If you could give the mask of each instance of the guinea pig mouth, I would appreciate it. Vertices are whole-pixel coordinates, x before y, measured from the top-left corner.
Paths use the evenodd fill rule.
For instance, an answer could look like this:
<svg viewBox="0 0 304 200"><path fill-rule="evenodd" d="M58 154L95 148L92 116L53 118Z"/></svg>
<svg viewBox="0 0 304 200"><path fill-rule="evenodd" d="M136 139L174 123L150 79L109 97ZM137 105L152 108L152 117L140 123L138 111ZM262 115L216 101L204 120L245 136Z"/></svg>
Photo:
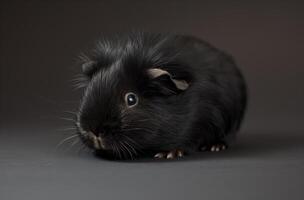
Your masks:
<svg viewBox="0 0 304 200"><path fill-rule="evenodd" d="M79 135L83 142L88 146L97 150L106 149L106 146L104 140L99 136L97 136L93 133L89 131L88 132L86 131L81 127L79 122L77 122L76 125L79 132Z"/></svg>
<svg viewBox="0 0 304 200"><path fill-rule="evenodd" d="M80 125L80 123L76 123L77 129L78 129L78 133L80 138L86 146L100 153L110 155L113 157L121 159L125 158L129 158L133 159L137 156L138 156L141 151L142 150L138 147L137 143L130 138L126 136L118 138L115 137L103 136L99 134L97 135L90 131L85 131Z"/></svg>
<svg viewBox="0 0 304 200"><path fill-rule="evenodd" d="M93 147L97 150L106 149L105 143L104 143L103 139L99 136L97 136L91 132L86 133L88 134L88 138L91 142Z"/></svg>

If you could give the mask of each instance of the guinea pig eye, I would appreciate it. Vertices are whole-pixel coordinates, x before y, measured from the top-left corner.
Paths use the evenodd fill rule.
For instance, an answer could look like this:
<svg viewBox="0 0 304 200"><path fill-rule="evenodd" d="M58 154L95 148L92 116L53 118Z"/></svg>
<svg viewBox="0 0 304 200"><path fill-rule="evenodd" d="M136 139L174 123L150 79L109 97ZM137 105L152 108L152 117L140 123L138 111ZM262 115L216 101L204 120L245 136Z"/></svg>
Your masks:
<svg viewBox="0 0 304 200"><path fill-rule="evenodd" d="M132 107L136 105L137 105L138 101L138 98L136 94L129 92L131 93L127 93L125 96L125 100L126 104L128 107Z"/></svg>

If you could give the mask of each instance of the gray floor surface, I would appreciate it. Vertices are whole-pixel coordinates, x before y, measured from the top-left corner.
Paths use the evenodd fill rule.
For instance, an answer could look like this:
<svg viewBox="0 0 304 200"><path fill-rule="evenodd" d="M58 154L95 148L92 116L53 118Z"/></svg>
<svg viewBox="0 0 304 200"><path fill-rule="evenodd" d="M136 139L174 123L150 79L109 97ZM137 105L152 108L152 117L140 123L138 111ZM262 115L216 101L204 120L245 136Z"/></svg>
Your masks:
<svg viewBox="0 0 304 200"><path fill-rule="evenodd" d="M287 199L300 200L304 199L304 193L303 189L304 183L304 133L250 132L252 133L241 132L236 145L224 152L213 153L209 152L198 153L177 161L161 161L145 160L126 162L110 161L99 159L86 152L78 152L79 146L75 145L70 149L70 142L56 148L56 144L64 137L55 131L35 130L28 131L15 129L0 129L0 200L14 199L44 200L53 199L118 199L206 199Z"/></svg>

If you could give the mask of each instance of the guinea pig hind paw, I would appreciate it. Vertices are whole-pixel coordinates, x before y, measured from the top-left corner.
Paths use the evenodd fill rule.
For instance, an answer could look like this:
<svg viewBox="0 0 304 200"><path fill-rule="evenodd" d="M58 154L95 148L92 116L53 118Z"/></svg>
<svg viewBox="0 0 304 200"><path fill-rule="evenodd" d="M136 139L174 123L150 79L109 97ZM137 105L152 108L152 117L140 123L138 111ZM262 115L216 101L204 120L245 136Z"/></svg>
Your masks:
<svg viewBox="0 0 304 200"><path fill-rule="evenodd" d="M223 143L216 143L218 144L214 144L209 146L204 146L200 147L201 152L202 151L206 151L217 152L222 151L227 149L227 145Z"/></svg>
<svg viewBox="0 0 304 200"><path fill-rule="evenodd" d="M211 152L217 152L222 151L228 148L227 147L225 144L215 144L211 146L210 149Z"/></svg>
<svg viewBox="0 0 304 200"><path fill-rule="evenodd" d="M160 158L158 159L164 158L169 159L180 158L184 156L184 151L180 150L174 150L167 152L158 153L153 157L156 158Z"/></svg>

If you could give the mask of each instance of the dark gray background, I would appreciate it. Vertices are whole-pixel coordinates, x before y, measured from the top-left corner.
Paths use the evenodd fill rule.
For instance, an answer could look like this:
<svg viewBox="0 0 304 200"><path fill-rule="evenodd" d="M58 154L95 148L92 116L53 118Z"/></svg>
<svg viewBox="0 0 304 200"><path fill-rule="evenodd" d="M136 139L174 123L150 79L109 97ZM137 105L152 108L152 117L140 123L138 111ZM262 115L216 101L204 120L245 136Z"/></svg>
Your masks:
<svg viewBox="0 0 304 200"><path fill-rule="evenodd" d="M0 199L129 199L297 199L303 199L304 171L304 93L303 89L304 65L303 55L304 49L304 3L300 1L217 1L95 1L14 1L0 1ZM70 80L81 70L76 56L93 46L94 41L103 34L110 34L134 29L143 29L156 32L188 33L202 38L234 55L247 80L250 93L250 100L247 114L237 144L226 152L197 154L177 162L114 162L97 159L87 152L78 152L79 146L70 147L70 142L56 148L59 141L73 133L62 129L70 127L70 123L58 118L70 116L63 111L76 110L81 91L74 91Z"/></svg>

